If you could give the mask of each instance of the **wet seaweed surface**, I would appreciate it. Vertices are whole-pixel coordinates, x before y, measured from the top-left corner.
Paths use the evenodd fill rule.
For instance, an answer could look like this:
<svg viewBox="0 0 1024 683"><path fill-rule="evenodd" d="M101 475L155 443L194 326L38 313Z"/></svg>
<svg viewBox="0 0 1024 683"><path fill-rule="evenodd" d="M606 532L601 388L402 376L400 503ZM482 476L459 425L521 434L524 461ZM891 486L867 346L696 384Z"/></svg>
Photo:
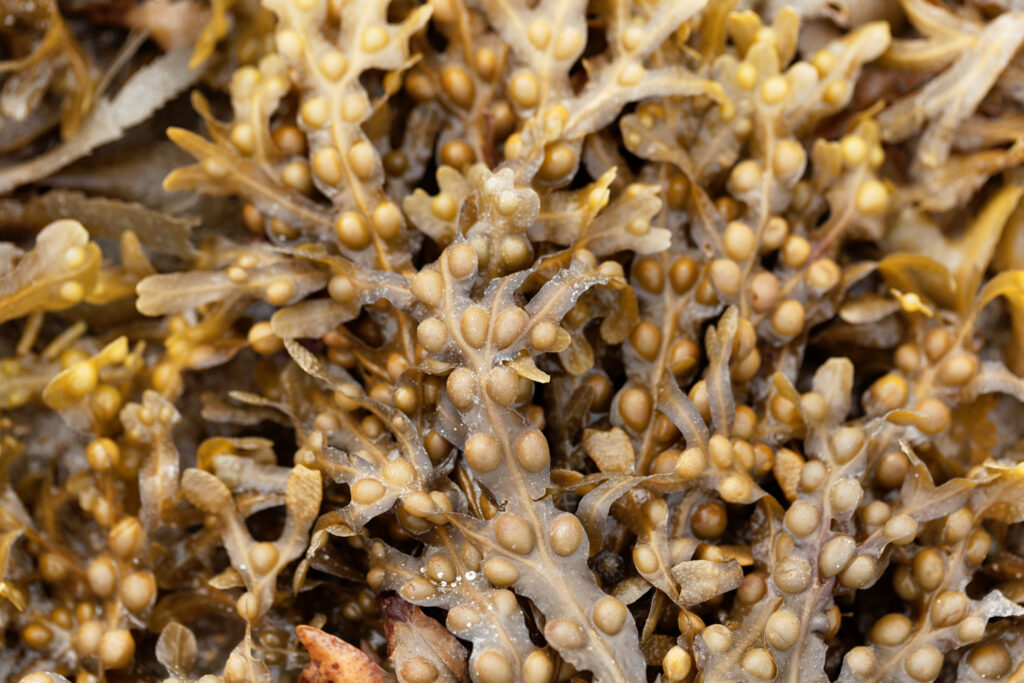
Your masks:
<svg viewBox="0 0 1024 683"><path fill-rule="evenodd" d="M1019 0L431 0L0 0L0 680L25 683L241 683L661 681L1020 682L1024 676L1024 7Z"/></svg>

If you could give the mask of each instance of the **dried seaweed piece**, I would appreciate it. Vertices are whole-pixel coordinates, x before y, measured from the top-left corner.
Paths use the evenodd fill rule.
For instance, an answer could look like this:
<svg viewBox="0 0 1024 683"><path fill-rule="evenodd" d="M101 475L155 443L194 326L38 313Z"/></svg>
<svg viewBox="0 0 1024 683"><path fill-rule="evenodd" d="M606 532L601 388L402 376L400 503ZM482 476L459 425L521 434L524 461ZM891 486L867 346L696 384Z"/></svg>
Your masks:
<svg viewBox="0 0 1024 683"><path fill-rule="evenodd" d="M178 192L202 190L205 194L222 195L239 194L255 204L257 208L271 216L285 221L298 230L313 230L323 237L330 233L331 222L326 212L317 204L302 195L297 196L276 179L271 178L256 164L187 130L170 128L167 136L179 147L200 161L202 164L176 169L164 179L163 187L166 192Z"/></svg>
<svg viewBox="0 0 1024 683"><path fill-rule="evenodd" d="M190 241L191 231L199 224L197 219L186 217L177 217L153 210L139 204L100 197L88 197L78 192L54 190L33 198L26 203L20 218L26 226L43 226L60 218L73 218L81 223L93 238L119 239L127 230L135 233L144 245L155 252L169 254L185 259L193 259L197 254Z"/></svg>
<svg viewBox="0 0 1024 683"><path fill-rule="evenodd" d="M216 515L221 525L220 532L233 566L242 576L248 591L239 600L239 612L249 622L257 621L273 604L277 574L290 562L302 554L308 540L308 530L319 511L321 494L321 481L319 472L298 465L289 476L285 503L288 514L280 539L275 543L253 541L227 487L213 475L199 469L187 469L182 476L181 488L185 497L194 505L208 514Z"/></svg>
<svg viewBox="0 0 1024 683"><path fill-rule="evenodd" d="M322 435L311 445L319 470L339 483L346 483L351 487L352 499L350 504L326 514L319 519L307 555L308 560L325 543L327 533L338 536L354 536L373 518L388 511L397 501L413 494L423 494L439 484L439 475L408 419L400 412L365 396L355 382L341 373L332 378L315 356L291 339L284 341L288 352L307 373L326 382L343 396L347 406L362 408L379 420L394 437L390 440L361 438L357 436L344 444L353 452L346 453L323 443ZM353 433L358 434L349 415L338 415L339 426L349 427Z"/></svg>
<svg viewBox="0 0 1024 683"><path fill-rule="evenodd" d="M154 62L138 70L124 85L112 99L104 98L98 99L73 136L61 145L24 163L16 164L0 169L0 194L5 194L15 188L42 179L101 146L116 139L127 129L147 119L159 108L195 81L199 74L187 67L187 49L182 48L157 58Z"/></svg>
<svg viewBox="0 0 1024 683"><path fill-rule="evenodd" d="M23 316L34 309L45 310L61 310L75 305L82 301L95 282L101 257L99 247L89 240L88 232L76 220L64 219L50 224L39 233L35 247L20 258L12 270L0 277L0 323Z"/></svg>
<svg viewBox="0 0 1024 683"><path fill-rule="evenodd" d="M203 27L196 41L192 55L189 62L189 68L197 68L212 55L219 41L224 38L228 31L230 25L228 13L234 4L234 0L212 0L209 19Z"/></svg>
<svg viewBox="0 0 1024 683"><path fill-rule="evenodd" d="M677 600L682 604L690 606L697 605L714 597L735 589L741 585L743 578L743 572L736 559L725 563L713 562L705 560L683 561L671 568L673 577L682 589Z"/></svg>
<svg viewBox="0 0 1024 683"><path fill-rule="evenodd" d="M85 430L94 416L85 407L85 400L97 387L101 370L108 366L122 364L129 359L129 349L127 337L120 337L101 349L93 358L80 361L56 375L43 390L42 397L48 406L60 413L71 426Z"/></svg>
<svg viewBox="0 0 1024 683"><path fill-rule="evenodd" d="M43 34L36 43L33 39L11 41L31 48L25 49L28 54L18 55L1 63L0 72L11 72L0 89L0 113L17 121L24 121L36 107L49 89L65 89L65 96L61 104L60 123L62 136L66 141L76 133L84 118L89 112L99 84L95 67L64 19L56 2L46 0L28 5L12 2L4 3L5 34L17 23L23 22Z"/></svg>
<svg viewBox="0 0 1024 683"><path fill-rule="evenodd" d="M181 416L171 403L153 391L145 391L142 404L129 404L120 412L120 419L130 440L148 446L149 452L139 473L140 518L149 533L153 532L169 509L177 503L180 472L180 458L170 432L181 420Z"/></svg>
<svg viewBox="0 0 1024 683"><path fill-rule="evenodd" d="M937 167L946 161L952 144L952 136L958 126L974 113L975 109L1024 40L1024 13L1007 12L989 22L977 36L972 38L970 46L962 50L952 65L917 92L892 104L877 116L885 141L903 141L925 127L917 146L915 161L922 169Z"/></svg>
<svg viewBox="0 0 1024 683"><path fill-rule="evenodd" d="M294 303L311 293L322 289L328 282L326 274L314 264L284 257L268 250L251 250L248 260L240 256L239 262L246 263L247 267L236 264L220 270L194 270L186 272L152 275L140 281L136 288L138 296L137 308L146 315L162 315L194 309L213 303L236 300L244 296L267 298L277 305Z"/></svg>
<svg viewBox="0 0 1024 683"><path fill-rule="evenodd" d="M198 653L197 641L193 632L187 628L176 622L170 622L162 630L156 646L156 656L159 662L167 669L170 674L177 676L186 676L193 665Z"/></svg>
<svg viewBox="0 0 1024 683"><path fill-rule="evenodd" d="M301 625L296 629L303 644L310 653L311 662L303 671L299 679L300 683L384 683L393 679L372 660L368 655L338 638L313 627Z"/></svg>
<svg viewBox="0 0 1024 683"><path fill-rule="evenodd" d="M615 177L615 169L611 169L591 184L579 190L548 194L529 230L529 237L535 241L547 241L563 246L573 245L575 249L586 248L597 257L606 257L625 250L640 254L658 253L668 248L671 234L667 229L650 226L661 208L657 186L632 184L621 194L609 203L609 188Z"/></svg>
<svg viewBox="0 0 1024 683"><path fill-rule="evenodd" d="M879 263L879 269L893 287L925 296L941 306L954 309L961 314L967 313L972 306L985 306L992 298L980 295L980 285L1005 228L1019 202L1022 192L1018 187L1007 185L990 198L959 239L951 240L941 235L936 227L910 219L900 223L887 237L887 242L896 250L909 245L909 234L933 233L934 239L928 241L926 254L893 254Z"/></svg>
<svg viewBox="0 0 1024 683"><path fill-rule="evenodd" d="M10 581L6 578L10 569L12 549L24 534L24 525L12 525L16 520L4 519L3 532L0 532L0 595L18 611L22 611L28 606L26 593L14 582ZM14 496L13 492L7 492L7 497Z"/></svg>
<svg viewBox="0 0 1024 683"><path fill-rule="evenodd" d="M583 435L583 445L588 455L595 463L600 471L607 472L627 473L632 471L635 457L632 446L626 433L619 427L606 432L602 432L591 429L586 430Z"/></svg>
<svg viewBox="0 0 1024 683"><path fill-rule="evenodd" d="M388 639L389 661L395 669L400 681L414 681L433 674L434 680L449 681L461 681L467 678L467 651L449 631L435 620L427 616L418 608L397 597L383 598L382 608L387 619L385 626Z"/></svg>
<svg viewBox="0 0 1024 683"><path fill-rule="evenodd" d="M417 188L403 200L403 208L416 228L440 245L448 245L460 231L458 221L463 205L472 192L471 186L465 177L454 168L442 165L436 172L436 179L439 190L438 196L432 197L421 188Z"/></svg>
<svg viewBox="0 0 1024 683"><path fill-rule="evenodd" d="M411 295L406 291L406 279L394 273L365 270L345 260L310 250L301 250L294 254L300 258L324 265L331 269L332 277L327 283L329 299L308 299L279 310L271 319L271 325L275 334L283 338L322 337L358 316L363 306L373 303L383 298L388 300L411 301Z"/></svg>
<svg viewBox="0 0 1024 683"><path fill-rule="evenodd" d="M952 155L938 167L924 169L919 172L919 181L912 186L902 189L894 198L894 204L898 206L906 202L911 203L926 211L947 211L964 204L993 176L1003 170L1019 166L1024 159L1024 145L1018 141L1007 149L986 150L968 155Z"/></svg>

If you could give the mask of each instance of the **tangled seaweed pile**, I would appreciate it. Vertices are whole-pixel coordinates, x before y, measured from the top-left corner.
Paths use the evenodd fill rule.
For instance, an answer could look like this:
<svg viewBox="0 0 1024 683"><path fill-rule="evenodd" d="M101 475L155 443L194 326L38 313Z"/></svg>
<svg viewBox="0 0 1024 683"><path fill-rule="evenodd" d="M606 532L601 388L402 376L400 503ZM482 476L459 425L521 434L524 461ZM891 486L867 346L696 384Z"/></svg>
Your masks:
<svg viewBox="0 0 1024 683"><path fill-rule="evenodd" d="M1012 0L752 3L735 0L228 0L0 1L0 303L0 680L29 682L470 681L1022 681L1024 661L1024 7Z"/></svg>

